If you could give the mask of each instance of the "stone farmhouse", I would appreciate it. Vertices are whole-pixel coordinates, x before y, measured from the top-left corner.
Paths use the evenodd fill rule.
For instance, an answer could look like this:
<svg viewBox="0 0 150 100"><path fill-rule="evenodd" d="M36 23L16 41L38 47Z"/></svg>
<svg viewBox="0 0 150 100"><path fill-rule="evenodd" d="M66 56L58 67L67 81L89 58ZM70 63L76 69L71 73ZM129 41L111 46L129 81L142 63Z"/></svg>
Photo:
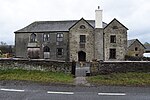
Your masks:
<svg viewBox="0 0 150 100"><path fill-rule="evenodd" d="M109 23L108 24L102 21L102 11L99 7L95 12L95 20L84 20L86 19L82 18L79 20L54 21L38 21L34 22L27 26L15 32L15 49L16 47L15 53L16 57L22 58L41 59L59 60L64 61L82 61L103 60L108 61L124 60L127 50L127 32L128 28L126 27L116 19L115 18Z"/></svg>
<svg viewBox="0 0 150 100"><path fill-rule="evenodd" d="M128 57L129 56L133 56L134 58L134 56L139 57L143 57L144 51L145 53L146 47L137 39L131 39L133 40L128 40L127 47L128 45L127 52Z"/></svg>

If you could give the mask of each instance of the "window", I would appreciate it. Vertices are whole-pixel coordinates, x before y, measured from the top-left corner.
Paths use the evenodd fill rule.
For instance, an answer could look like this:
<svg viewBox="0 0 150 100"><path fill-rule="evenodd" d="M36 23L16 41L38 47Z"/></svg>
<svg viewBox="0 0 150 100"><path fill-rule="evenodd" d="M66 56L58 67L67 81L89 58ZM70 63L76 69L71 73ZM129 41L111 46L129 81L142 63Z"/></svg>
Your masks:
<svg viewBox="0 0 150 100"><path fill-rule="evenodd" d="M82 26L81 24L80 29L85 29L86 28L83 24Z"/></svg>
<svg viewBox="0 0 150 100"><path fill-rule="evenodd" d="M138 54L135 54L135 56L138 56Z"/></svg>
<svg viewBox="0 0 150 100"><path fill-rule="evenodd" d="M139 48L135 47L135 51L138 51L138 49Z"/></svg>
<svg viewBox="0 0 150 100"><path fill-rule="evenodd" d="M51 34L45 33L43 35L43 41L45 42L49 41L50 35Z"/></svg>
<svg viewBox="0 0 150 100"><path fill-rule="evenodd" d="M80 43L85 43L86 41L86 36L84 35L80 35Z"/></svg>
<svg viewBox="0 0 150 100"><path fill-rule="evenodd" d="M44 52L50 52L50 48L47 46L46 45L43 49Z"/></svg>
<svg viewBox="0 0 150 100"><path fill-rule="evenodd" d="M110 38L110 43L116 43L116 35L111 35Z"/></svg>
<svg viewBox="0 0 150 100"><path fill-rule="evenodd" d="M116 49L110 49L110 57L108 58L112 59L116 59Z"/></svg>
<svg viewBox="0 0 150 100"><path fill-rule="evenodd" d="M32 33L30 37L30 42L35 42L36 40L36 34Z"/></svg>
<svg viewBox="0 0 150 100"><path fill-rule="evenodd" d="M47 46L46 45L43 49L43 53L44 59L49 59L50 57L50 48Z"/></svg>
<svg viewBox="0 0 150 100"><path fill-rule="evenodd" d="M63 54L63 48L57 48L57 56L62 56Z"/></svg>
<svg viewBox="0 0 150 100"><path fill-rule="evenodd" d="M63 41L63 33L57 33L57 41L59 42Z"/></svg>

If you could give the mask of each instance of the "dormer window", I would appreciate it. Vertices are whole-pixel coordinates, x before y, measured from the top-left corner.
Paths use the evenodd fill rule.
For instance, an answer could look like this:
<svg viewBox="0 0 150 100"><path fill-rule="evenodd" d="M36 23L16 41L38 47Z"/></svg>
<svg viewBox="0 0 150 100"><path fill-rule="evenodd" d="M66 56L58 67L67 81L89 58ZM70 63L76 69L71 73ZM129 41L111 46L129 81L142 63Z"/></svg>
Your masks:
<svg viewBox="0 0 150 100"><path fill-rule="evenodd" d="M85 29L86 28L83 24L82 26L81 24L80 29Z"/></svg>

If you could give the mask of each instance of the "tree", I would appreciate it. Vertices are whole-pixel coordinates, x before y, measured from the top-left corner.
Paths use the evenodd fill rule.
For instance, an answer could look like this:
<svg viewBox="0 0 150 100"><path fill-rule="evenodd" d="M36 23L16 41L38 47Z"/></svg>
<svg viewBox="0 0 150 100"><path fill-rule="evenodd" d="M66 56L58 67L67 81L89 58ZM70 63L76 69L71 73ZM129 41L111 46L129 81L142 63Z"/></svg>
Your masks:
<svg viewBox="0 0 150 100"><path fill-rule="evenodd" d="M150 45L148 42L145 42L144 45Z"/></svg>
<svg viewBox="0 0 150 100"><path fill-rule="evenodd" d="M7 43L2 41L1 40L0 45L7 45Z"/></svg>
<svg viewBox="0 0 150 100"><path fill-rule="evenodd" d="M0 43L0 50L2 54L8 53L12 53L12 49L11 45L7 45L7 43L2 41Z"/></svg>
<svg viewBox="0 0 150 100"><path fill-rule="evenodd" d="M147 42L145 42L144 45L147 49L148 48L150 47L150 44Z"/></svg>

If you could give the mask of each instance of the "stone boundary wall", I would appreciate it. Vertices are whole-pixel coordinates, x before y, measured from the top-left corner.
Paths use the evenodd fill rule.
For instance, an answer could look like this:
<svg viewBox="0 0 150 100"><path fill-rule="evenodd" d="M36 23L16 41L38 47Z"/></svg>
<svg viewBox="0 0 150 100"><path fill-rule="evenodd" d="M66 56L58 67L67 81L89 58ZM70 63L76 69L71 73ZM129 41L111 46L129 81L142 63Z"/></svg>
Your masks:
<svg viewBox="0 0 150 100"><path fill-rule="evenodd" d="M12 58L14 59L0 59L0 69L4 70L7 69L18 69L33 70L38 70L45 71L60 72L71 73L71 66L72 66L71 62L59 61L54 61L42 59L16 59Z"/></svg>
<svg viewBox="0 0 150 100"><path fill-rule="evenodd" d="M109 61L99 62L93 61L95 62L91 62L91 68L90 66L91 75L95 75L106 74L115 73L119 73L134 72L150 72L150 61Z"/></svg>
<svg viewBox="0 0 150 100"><path fill-rule="evenodd" d="M12 58L14 59L0 59L0 68L1 70L10 69L17 69L34 70L49 71L56 72L60 72L71 73L72 69L72 62L59 61L55 61L42 59L16 59ZM90 74L93 75L107 74L114 73L118 73L135 72L146 72L150 73L150 61L106 61L102 62L93 61L90 65Z"/></svg>

